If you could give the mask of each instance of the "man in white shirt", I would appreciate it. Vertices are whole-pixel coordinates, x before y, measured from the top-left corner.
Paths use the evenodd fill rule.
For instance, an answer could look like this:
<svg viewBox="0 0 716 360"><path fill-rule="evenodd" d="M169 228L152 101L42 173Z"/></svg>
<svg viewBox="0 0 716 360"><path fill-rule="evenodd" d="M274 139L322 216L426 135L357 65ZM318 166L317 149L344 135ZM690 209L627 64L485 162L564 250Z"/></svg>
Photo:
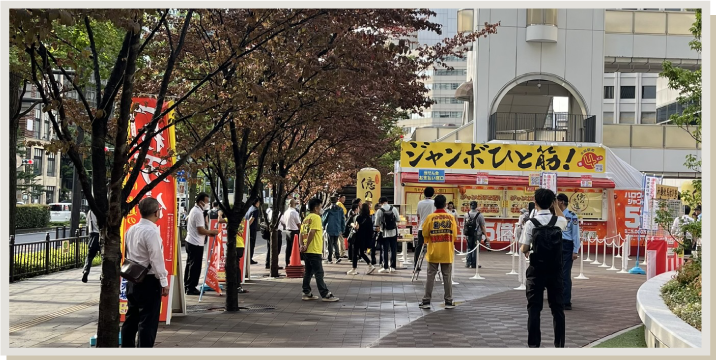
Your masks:
<svg viewBox="0 0 716 360"><path fill-rule="evenodd" d="M88 227L89 238L88 249L88 253L85 262L83 271L82 282L87 283L92 263L94 259L100 251L100 238L99 229L96 216L94 214L90 209L87 213L86 219Z"/></svg>
<svg viewBox="0 0 716 360"><path fill-rule="evenodd" d="M554 344L556 348L563 348L565 341L565 322L563 296L562 232L566 227L568 223L557 202L556 194L548 189L538 189L535 193L535 216L525 223L520 243L522 253L530 258L530 264L526 271L526 289L528 316L528 346L539 348L541 343L540 322L540 313L543 307L543 298L545 287L548 293L548 301L553 317L555 337ZM531 247L534 243L533 248L540 250L530 255ZM550 253L543 253L547 245L549 247ZM542 225L537 229L533 220ZM554 209L555 215L549 210Z"/></svg>
<svg viewBox="0 0 716 360"><path fill-rule="evenodd" d="M390 205L386 197L381 197L379 200L381 207L375 214L375 231L382 231L382 249L381 254L383 258L383 269L379 270L378 273L392 272L396 272L397 246L397 236L398 234L397 225L400 221L400 216L397 208Z"/></svg>
<svg viewBox="0 0 716 360"><path fill-rule="evenodd" d="M204 210L208 210L210 205L209 195L203 192L197 195L195 205L190 211L187 222L187 232L185 249L187 253L187 259L184 277L185 291L187 295L199 295L200 291L196 288L198 284L202 265L204 249L205 236L216 236L219 230L208 230L204 214Z"/></svg>
<svg viewBox="0 0 716 360"><path fill-rule="evenodd" d="M414 265L414 270L417 265L419 257L421 253L424 241L422 231L424 221L427 217L429 215L435 212L434 200L432 198L434 194L434 189L431 187L425 187L424 194L425 198L418 203L417 208L417 214L419 223L418 228L418 237L417 244L415 244Z"/></svg>
<svg viewBox="0 0 716 360"><path fill-rule="evenodd" d="M290 200L288 209L286 209L283 215L281 220L287 232L288 238L286 242L287 245L285 253L285 260L287 265L290 264L290 259L292 252L293 245L295 236L299 236L300 232L301 220L297 209L296 208L297 203L295 199Z"/></svg>
<svg viewBox="0 0 716 360"><path fill-rule="evenodd" d="M146 266L149 270L141 283L127 282L126 294L128 302L128 309L121 330L123 348L142 347L153 347L158 327L161 305L161 298L169 294L169 287L164 260L163 247L159 228L155 223L160 217L161 208L158 201L153 198L145 198L140 201L138 205L142 219L135 225L130 228L125 235L125 258ZM138 332L138 339L135 343Z"/></svg>

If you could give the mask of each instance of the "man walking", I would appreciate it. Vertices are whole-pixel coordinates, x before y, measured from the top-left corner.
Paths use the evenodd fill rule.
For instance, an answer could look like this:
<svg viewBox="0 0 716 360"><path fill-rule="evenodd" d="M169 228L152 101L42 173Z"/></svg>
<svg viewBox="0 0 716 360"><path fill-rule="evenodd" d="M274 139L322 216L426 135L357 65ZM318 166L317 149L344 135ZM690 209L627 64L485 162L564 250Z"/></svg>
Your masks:
<svg viewBox="0 0 716 360"><path fill-rule="evenodd" d="M293 245L295 236L300 234L301 220L297 209L296 208L297 202L293 199L289 201L289 207L285 211L282 217L282 221L285 226L288 236L286 243L285 260L287 265L290 264L290 260L292 253Z"/></svg>
<svg viewBox="0 0 716 360"><path fill-rule="evenodd" d="M329 238L328 243L328 257L327 262L331 264L334 254L335 256L335 265L341 261L338 245L339 236L345 227L345 215L342 209L337 204L337 197L330 197L331 205L324 215L322 223L325 228Z"/></svg>
<svg viewBox="0 0 716 360"><path fill-rule="evenodd" d="M345 258L352 259L351 255L346 255L346 253L349 248L347 245L346 240L341 232L338 243L341 258ZM336 205L342 209L343 211L344 220L347 222L347 214L348 212L345 206L346 199L345 195L338 195L338 201Z"/></svg>
<svg viewBox="0 0 716 360"><path fill-rule="evenodd" d="M571 272L574 262L577 258L581 243L580 239L579 222L578 216L568 209L569 199L566 194L562 193L557 196L558 205L564 216L567 221L567 225L562 233L563 243L563 252L562 256L563 268L563 302L565 310L572 310L571 298L572 282Z"/></svg>
<svg viewBox="0 0 716 360"><path fill-rule="evenodd" d="M324 272L321 264L323 243L322 224L320 215L321 209L321 200L314 198L309 201L308 208L310 212L303 221L301 229L301 245L300 250L304 255L305 270L304 274L302 290L303 290L302 300L306 301L320 299L312 294L310 284L311 278L315 277L317 286L323 302L334 302L339 300L328 289L324 281Z"/></svg>
<svg viewBox="0 0 716 360"><path fill-rule="evenodd" d="M388 199L382 196L379 200L380 208L376 213L375 223L374 224L376 232L382 232L382 240L378 240L382 242L382 248L381 253L383 260L383 269L379 270L378 273L393 272L397 271L396 270L397 233L398 235L397 224L400 219L398 209L388 204ZM389 260L389 254L390 256L390 263Z"/></svg>
<svg viewBox="0 0 716 360"><path fill-rule="evenodd" d="M92 263L94 259L100 251L100 239L99 228L97 224L97 219L93 212L89 210L86 217L88 226L89 239L88 248L88 253L85 262L83 271L82 282L87 283Z"/></svg>
<svg viewBox="0 0 716 360"><path fill-rule="evenodd" d="M465 220L463 232L468 238L468 250L469 254L467 256L466 267L469 268L482 267L476 263L476 253L479 249L472 251L478 246L478 242L480 242L485 234L485 222L484 217L478 209L476 201L470 201L470 211L465 216Z"/></svg>
<svg viewBox="0 0 716 360"><path fill-rule="evenodd" d="M128 282L126 292L128 307L121 330L123 348L144 347L154 347L159 321L161 306L161 298L169 294L169 286L164 261L162 240L159 229L155 224L160 216L160 204L155 198L143 198L138 205L140 214L142 218L138 223L130 228L125 235L126 258L147 267L148 271L144 279L139 283ZM135 343L138 332L138 339Z"/></svg>
<svg viewBox="0 0 716 360"><path fill-rule="evenodd" d="M184 276L185 292L188 295L199 295L200 291L196 289L199 281L203 258L205 240L205 236L216 236L219 230L208 230L208 226L204 214L204 210L209 208L209 195L201 191L197 196L195 205L191 210L188 217L186 243L185 247L187 255L187 259Z"/></svg>
<svg viewBox="0 0 716 360"><path fill-rule="evenodd" d="M444 293L445 309L451 309L455 307L452 296L452 281L451 277L454 258L454 244L457 239L457 223L455 217L451 214L445 211L446 203L446 198L442 195L437 195L434 201L435 212L427 216L424 221L422 231L426 253L425 259L428 264L428 268L425 289L425 293L419 307L423 309L429 309L430 307L432 292L436 275L439 267L442 273L444 285Z"/></svg>
<svg viewBox="0 0 716 360"><path fill-rule="evenodd" d="M545 287L548 293L548 302L552 313L555 338L554 342L555 348L563 348L565 343L565 323L563 293L563 267L562 256L563 248L562 231L567 227L567 222L556 200L555 193L548 189L538 189L535 193L535 216L526 222L520 242L521 246L521 252L530 259L529 265L526 271L526 290L528 317L528 347L533 348L539 348L541 343L540 320L540 314L543 307L543 298ZM555 215L551 213L550 209L554 209ZM530 250L534 251L530 256Z"/></svg>
<svg viewBox="0 0 716 360"><path fill-rule="evenodd" d="M424 241L422 230L426 218L436 210L432 197L434 194L434 189L431 187L426 187L424 190L424 199L419 202L417 206L417 214L419 223L418 228L418 237L417 244L415 244L414 264L414 268L417 266L419 257L421 253Z"/></svg>
<svg viewBox="0 0 716 360"><path fill-rule="evenodd" d="M261 199L257 198L252 201L252 205L247 212L245 216L245 220L249 221L250 253L249 251L250 263L253 264L259 264L253 259L259 222L260 210L259 210Z"/></svg>

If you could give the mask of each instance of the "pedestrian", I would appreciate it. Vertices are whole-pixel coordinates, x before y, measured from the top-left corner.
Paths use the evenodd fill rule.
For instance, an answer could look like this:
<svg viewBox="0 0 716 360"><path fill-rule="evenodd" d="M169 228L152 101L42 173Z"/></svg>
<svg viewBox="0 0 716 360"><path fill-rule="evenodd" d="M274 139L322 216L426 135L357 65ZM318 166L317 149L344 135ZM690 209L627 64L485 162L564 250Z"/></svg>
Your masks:
<svg viewBox="0 0 716 360"><path fill-rule="evenodd" d="M560 193L557 197L558 206L562 212L568 224L562 233L563 245L562 261L563 263L563 302L565 310L572 310L571 296L572 286L572 282L571 271L573 266L573 262L577 259L581 243L580 237L579 222L578 216L568 209L569 199L566 194Z"/></svg>
<svg viewBox="0 0 716 360"><path fill-rule="evenodd" d="M89 210L86 217L87 221L89 237L88 250L87 256L85 260L83 271L82 280L83 283L87 283L90 270L92 266L94 259L100 251L100 238L99 229L96 216L94 214L91 210Z"/></svg>
<svg viewBox="0 0 716 360"><path fill-rule="evenodd" d="M378 231L374 231L373 238L370 243L371 247L371 255L372 265L374 265L378 262L382 268L382 243L381 239L382 233ZM368 204L371 210L371 221L375 225L376 213L380 207L380 204L376 204L373 206L371 201L367 201ZM377 256L377 262L376 261L376 255ZM377 253L380 252L380 255Z"/></svg>
<svg viewBox="0 0 716 360"><path fill-rule="evenodd" d="M290 258L292 254L294 239L296 236L300 234L301 219L300 218L299 213L296 207L297 201L293 199L289 201L289 206L284 213L281 220L285 223L286 229L288 233L288 238L286 242L287 245L285 255L285 260L287 265L290 264Z"/></svg>
<svg viewBox="0 0 716 360"><path fill-rule="evenodd" d="M328 256L327 263L331 263L338 264L341 260L338 245L339 237L345 226L345 219L343 210L337 205L338 197L330 197L331 204L327 211L324 212L322 223L325 228L328 235Z"/></svg>
<svg viewBox="0 0 716 360"><path fill-rule="evenodd" d="M418 202L417 209L417 214L419 223L418 226L418 236L417 243L413 245L415 250L414 259L414 269L417 265L422 249L424 241L422 230L424 223L425 219L436 210L434 205L434 201L432 198L434 194L434 189L431 187L426 187L424 190L424 199Z"/></svg>
<svg viewBox="0 0 716 360"><path fill-rule="evenodd" d="M476 201L470 201L470 211L465 216L463 232L468 237L468 250L469 254L467 256L466 267L470 268L481 267L476 261L477 257L475 252L479 251L478 244L479 241L484 242L483 237L485 237L485 222L484 217L478 209Z"/></svg>
<svg viewBox="0 0 716 360"><path fill-rule="evenodd" d="M208 213L208 221L215 220L219 223L224 223L226 222L223 217L219 206L219 202L215 200L212 204L212 208ZM211 226L211 223L209 222L209 226Z"/></svg>
<svg viewBox="0 0 716 360"><path fill-rule="evenodd" d="M251 206L247 212L245 216L245 220L249 221L249 225L250 251L249 255L250 257L250 264L259 264L253 259L256 242L257 232L259 228L259 222L260 210L259 210L261 202L260 198L256 198L251 201Z"/></svg>
<svg viewBox="0 0 716 360"><path fill-rule="evenodd" d="M336 205L342 209L344 217L345 216L347 216L347 210L345 206L345 203L346 199L345 195L344 195L341 194L337 196L337 201Z"/></svg>
<svg viewBox="0 0 716 360"><path fill-rule="evenodd" d="M528 347L533 348L539 348L541 343L540 314L543 307L544 290L547 289L549 305L553 316L554 344L556 348L563 348L565 343L565 322L563 292L563 263L562 259L563 247L562 233L567 225L567 221L557 202L555 193L548 189L541 188L535 191L535 216L526 222L520 242L521 246L521 252L530 259L526 274L526 289L528 320Z"/></svg>
<svg viewBox="0 0 716 360"><path fill-rule="evenodd" d="M349 262L351 258L350 254L347 255L346 253L349 249L349 246L347 244L347 240L341 233L339 236L339 242L338 240L340 255L341 258L347 258ZM341 208L343 211L344 220L347 222L347 210L345 204L346 199L345 195L340 194L337 195L338 199L337 206Z"/></svg>
<svg viewBox="0 0 716 360"><path fill-rule="evenodd" d="M161 209L158 201L153 198L144 198L138 204L141 220L127 231L125 235L125 258L148 268L146 275L140 283L127 282L126 294L128 306L121 332L123 348L132 348L136 347L149 348L154 347L161 309L161 298L168 295L170 289L165 268L161 235L156 223L160 216Z"/></svg>
<svg viewBox="0 0 716 360"><path fill-rule="evenodd" d="M208 226L204 214L204 210L209 208L209 195L201 191L197 196L195 205L191 210L188 217L186 243L185 247L187 255L187 259L184 277L185 293L188 295L199 295L200 291L196 289L198 284L201 270L206 236L217 236L218 230L208 230Z"/></svg>
<svg viewBox="0 0 716 360"><path fill-rule="evenodd" d="M236 257L237 261L238 279L238 293L248 293L248 291L244 289L241 285L242 278L241 263L241 259L245 253L245 247L244 238L241 236L244 232L244 225L245 224L241 223L237 231L236 242L236 249L237 253ZM227 219L222 219L225 221Z"/></svg>
<svg viewBox="0 0 716 360"><path fill-rule="evenodd" d="M694 244L692 234L688 231L684 231L683 227L696 221L690 216L691 212L691 209L689 205L684 205L684 215L681 216L674 219L671 229L671 235L679 237L684 241L685 240L690 242L691 248L694 248Z"/></svg>
<svg viewBox="0 0 716 360"><path fill-rule="evenodd" d="M446 203L446 199L444 195L439 195L435 197L434 204L436 210L425 218L422 230L424 243L426 250L425 260L428 264L427 276L425 288L425 293L419 307L423 309L430 309L433 288L438 268L440 268L442 274L444 286L444 304L446 309L451 309L455 307L452 296L452 268L454 260L454 244L457 239L457 222L455 218L445 211Z"/></svg>
<svg viewBox="0 0 716 360"><path fill-rule="evenodd" d="M454 204L452 201L448 203L448 204L446 212L447 212L452 215L457 219L457 212Z"/></svg>
<svg viewBox="0 0 716 360"><path fill-rule="evenodd" d="M694 210L693 213L694 220L701 221L702 217L702 209L701 205L697 205Z"/></svg>
<svg viewBox="0 0 716 360"><path fill-rule="evenodd" d="M303 290L302 300L306 301L320 299L312 294L310 284L311 278L315 277L317 287L323 301L330 302L334 302L339 300L328 289L324 281L324 271L322 265L322 240L323 236L322 232L322 221L320 216L321 208L321 199L314 198L309 201L308 208L310 212L303 221L301 228L301 245L300 250L304 257L305 266L302 290Z"/></svg>
<svg viewBox="0 0 716 360"><path fill-rule="evenodd" d="M265 213L265 217L260 225L262 233L262 237L266 238L267 244L267 252L265 264L265 269L270 269L271 260L272 256L273 248L271 244L272 239L272 235L270 229L270 225L273 220L273 211L272 207L268 207ZM282 235L279 228L279 235L277 238L278 245L276 255L277 257L280 256L280 252L282 245ZM278 266L279 271L284 267Z"/></svg>
<svg viewBox="0 0 716 360"><path fill-rule="evenodd" d="M386 197L382 197L378 200L381 206L376 212L374 225L376 231L381 232L381 239L382 248L381 253L383 260L383 269L379 270L379 273L392 272L396 271L397 234L398 235L397 227L400 217L397 208L390 205Z"/></svg>

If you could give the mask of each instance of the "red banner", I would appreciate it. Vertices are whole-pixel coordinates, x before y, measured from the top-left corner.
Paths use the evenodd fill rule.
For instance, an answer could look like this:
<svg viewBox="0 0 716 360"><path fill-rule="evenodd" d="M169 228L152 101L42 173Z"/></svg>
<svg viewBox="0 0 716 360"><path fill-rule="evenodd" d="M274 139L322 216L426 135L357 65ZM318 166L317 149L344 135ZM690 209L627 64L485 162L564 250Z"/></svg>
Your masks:
<svg viewBox="0 0 716 360"><path fill-rule="evenodd" d="M169 176L144 196L157 199L161 207L160 218L156 224L160 229L163 246L165 266L168 273L168 280L171 285L172 278L176 273L176 264L175 259L177 255L176 242L177 222L176 186L174 176ZM153 137L144 164L149 170L141 172L132 188L128 201L132 201L141 189L159 176L174 163L173 153L175 146L174 127L169 127ZM134 98L132 107L134 111L130 117L129 142L137 137L137 132L150 122L156 110L156 99L148 98ZM134 207L124 219L122 225L122 252L123 250L124 235L129 228L139 222L141 218L137 207ZM127 309L126 298L126 280L122 279L122 285L120 293L120 307L121 321L124 321L124 315ZM169 302L169 297L162 297L162 305L160 315L160 321L167 321L167 309L170 309ZM165 127L173 114L169 114L159 119L157 129ZM165 109L171 105L166 103ZM139 154L135 153L135 160Z"/></svg>
<svg viewBox="0 0 716 360"><path fill-rule="evenodd" d="M616 225L617 233L625 238L629 235L639 236L640 221L643 193L639 190L614 190L614 196L615 200L614 204L614 208L616 219ZM646 230L641 230L641 234L642 236L646 234Z"/></svg>

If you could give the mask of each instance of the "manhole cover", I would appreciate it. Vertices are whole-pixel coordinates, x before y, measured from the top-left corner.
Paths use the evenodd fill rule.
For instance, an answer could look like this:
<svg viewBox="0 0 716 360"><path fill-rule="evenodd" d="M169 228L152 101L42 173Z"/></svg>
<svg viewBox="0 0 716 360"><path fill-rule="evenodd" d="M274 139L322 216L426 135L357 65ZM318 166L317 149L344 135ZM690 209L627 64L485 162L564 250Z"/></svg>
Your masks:
<svg viewBox="0 0 716 360"><path fill-rule="evenodd" d="M274 306L256 305L246 305L239 308L241 312L252 312L250 313L259 312L270 312L276 308ZM197 312L220 311L225 311L224 307L214 307L207 305L187 305L187 312Z"/></svg>

